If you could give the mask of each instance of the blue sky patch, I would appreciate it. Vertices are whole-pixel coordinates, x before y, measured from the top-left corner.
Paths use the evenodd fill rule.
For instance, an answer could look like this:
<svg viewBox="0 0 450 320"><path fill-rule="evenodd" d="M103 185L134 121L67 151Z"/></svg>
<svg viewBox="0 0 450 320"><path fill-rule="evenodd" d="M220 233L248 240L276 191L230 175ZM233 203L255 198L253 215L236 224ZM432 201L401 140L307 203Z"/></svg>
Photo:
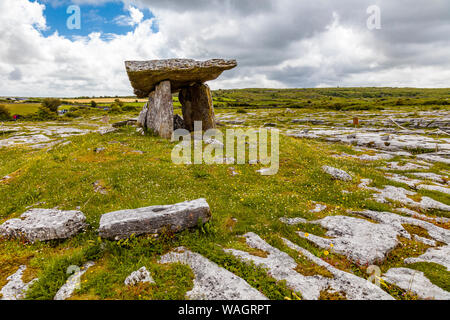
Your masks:
<svg viewBox="0 0 450 320"><path fill-rule="evenodd" d="M72 39L79 37L84 37L94 32L98 32L102 34L102 39L107 40L117 35L123 35L134 30L139 22L153 18L154 16L150 10L146 9L139 9L132 7L125 6L123 2L113 0L105 3L93 4L83 4L78 6L80 9L79 20L75 15L77 14L76 10L67 10L74 4L69 1L63 0L39 0L38 2L46 6L44 13L47 23L48 30L42 30L43 36L49 36L57 31L59 35ZM153 32L158 32L157 24L153 22ZM76 21L80 22L79 29Z"/></svg>

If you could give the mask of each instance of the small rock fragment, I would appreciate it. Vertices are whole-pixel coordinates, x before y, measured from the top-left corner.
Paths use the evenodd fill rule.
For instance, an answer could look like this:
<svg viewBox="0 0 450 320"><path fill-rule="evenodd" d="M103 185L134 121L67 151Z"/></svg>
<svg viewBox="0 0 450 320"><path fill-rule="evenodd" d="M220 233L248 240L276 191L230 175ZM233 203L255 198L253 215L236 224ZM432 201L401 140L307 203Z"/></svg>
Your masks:
<svg viewBox="0 0 450 320"><path fill-rule="evenodd" d="M140 283L155 283L154 279L151 276L149 272L146 268L147 267L143 267L138 270L132 273L131 274L131 275L127 277L124 283L127 286L134 286Z"/></svg>

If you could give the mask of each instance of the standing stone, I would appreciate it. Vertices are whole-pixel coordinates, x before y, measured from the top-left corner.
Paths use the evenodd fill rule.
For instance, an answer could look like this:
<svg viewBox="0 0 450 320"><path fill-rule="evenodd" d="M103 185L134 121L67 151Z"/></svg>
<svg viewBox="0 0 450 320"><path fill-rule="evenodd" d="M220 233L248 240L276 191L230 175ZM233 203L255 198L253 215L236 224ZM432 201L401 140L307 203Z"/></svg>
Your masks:
<svg viewBox="0 0 450 320"><path fill-rule="evenodd" d="M194 131L194 121L201 121L203 130L207 130L216 128L215 114L214 113L212 95L209 86L205 84L194 84L194 85L181 90L179 94L179 99L182 106L182 111L186 129L190 131Z"/></svg>
<svg viewBox="0 0 450 320"><path fill-rule="evenodd" d="M155 91L151 92L149 98L148 105L147 120L146 124L147 128L153 130L157 134L163 138L170 139L172 138L172 134L174 130L174 124L173 105L170 81L164 81L157 85Z"/></svg>
<svg viewBox="0 0 450 320"><path fill-rule="evenodd" d="M138 118L137 122L138 126L143 127L141 128L146 128L147 126L147 119L148 107L148 103L146 103L143 108Z"/></svg>

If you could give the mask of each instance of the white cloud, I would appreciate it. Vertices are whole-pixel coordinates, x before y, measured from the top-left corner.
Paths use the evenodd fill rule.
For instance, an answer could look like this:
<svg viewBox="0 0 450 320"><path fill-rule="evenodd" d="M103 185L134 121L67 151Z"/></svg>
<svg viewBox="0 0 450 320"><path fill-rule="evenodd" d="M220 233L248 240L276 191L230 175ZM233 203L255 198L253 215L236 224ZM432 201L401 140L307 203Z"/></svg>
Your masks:
<svg viewBox="0 0 450 320"><path fill-rule="evenodd" d="M142 22L144 15L140 10L134 7L130 6L126 9L129 11L130 15L128 16L124 15L120 15L115 18L114 21L117 24L121 26L134 26Z"/></svg>
<svg viewBox="0 0 450 320"><path fill-rule="evenodd" d="M129 10L131 19L134 25L137 24L138 24L143 20L144 16L144 14L138 9L134 7L131 6L127 9Z"/></svg>
<svg viewBox="0 0 450 320"><path fill-rule="evenodd" d="M125 0L124 5L130 13L116 21L134 26L134 30L124 35L101 35L95 32L87 37L66 38L56 33L45 38L39 30L47 28L42 5L27 0L1 1L0 9L0 95L39 95L62 96L99 95L127 95L133 93L124 68L124 61L179 57L199 59L220 58L237 58L239 67L226 72L216 81L210 83L212 88L352 86L394 86L447 87L450 82L450 40L447 35L450 28L450 3L444 2L418 10L403 0L397 2L379 0L383 16L382 30L370 31L366 28L366 9L372 0L311 1L301 0L195 0L189 1ZM157 19L144 20L143 9L150 9ZM73 0L75 4L100 3L92 0ZM154 22L158 22L159 32L154 34L151 27ZM62 0L48 0L52 2L61 4Z"/></svg>

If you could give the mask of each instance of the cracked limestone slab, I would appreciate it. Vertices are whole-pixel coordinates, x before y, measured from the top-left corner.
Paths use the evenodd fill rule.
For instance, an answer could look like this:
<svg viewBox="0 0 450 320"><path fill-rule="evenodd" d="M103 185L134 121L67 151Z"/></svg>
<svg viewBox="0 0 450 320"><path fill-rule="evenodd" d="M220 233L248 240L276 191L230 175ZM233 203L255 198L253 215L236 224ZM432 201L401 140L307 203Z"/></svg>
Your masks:
<svg viewBox="0 0 450 320"><path fill-rule="evenodd" d="M17 145L37 144L38 143L50 142L52 139L42 134L36 134L38 135L26 136L21 136L19 135L13 136L9 138L0 140L0 147L9 147Z"/></svg>
<svg viewBox="0 0 450 320"><path fill-rule="evenodd" d="M450 300L450 293L435 285L427 278L425 277L424 273L419 271L407 268L395 268L389 270L382 278L386 281L394 284L406 291L410 291L418 295L419 298L423 299L446 300Z"/></svg>
<svg viewBox="0 0 450 320"><path fill-rule="evenodd" d="M416 189L418 185L425 183L425 181L417 179L413 179L397 174L387 174L385 175L389 180L405 184L414 189Z"/></svg>
<svg viewBox="0 0 450 320"><path fill-rule="evenodd" d="M309 300L318 300L321 292L330 288L340 292L345 292L347 299L362 300L366 299L381 300L388 300L393 298L379 288L366 280L337 269L286 239L282 239L288 247L301 253L309 260L318 265L324 267L334 275L334 278L329 278L318 275L312 276L305 276L295 271L298 265L294 259L286 253L271 246L257 235L253 233L249 233L244 236L249 246L267 252L268 256L266 258L250 255L249 253L233 249L225 250L247 262L252 262L262 267L266 268L271 276L280 281L285 280L288 287L293 290L301 293L303 298Z"/></svg>
<svg viewBox="0 0 450 320"><path fill-rule="evenodd" d="M23 300L26 296L26 292L32 284L39 279L34 279L28 283L24 283L22 278L24 271L28 268L24 265L19 267L17 272L7 278L8 283L1 289L0 294L1 295L0 300Z"/></svg>
<svg viewBox="0 0 450 320"><path fill-rule="evenodd" d="M81 269L77 271L72 275L69 278L63 286L59 289L54 298L54 300L66 300L70 298L73 294L75 290L79 288L81 283L81 277L87 272L89 268L93 267L96 264L93 262L87 262Z"/></svg>
<svg viewBox="0 0 450 320"><path fill-rule="evenodd" d="M353 212L380 222L380 223L389 225L397 230L405 238L412 239L408 232L404 231L403 224L408 224L418 226L427 230L430 236L434 239L441 242L448 244L450 243L450 230L445 229L437 226L429 222L417 219L411 217L407 217L401 216L397 214L389 212L380 212L374 211L367 210L363 211Z"/></svg>
<svg viewBox="0 0 450 320"><path fill-rule="evenodd" d="M422 190L434 191L447 194L450 194L450 188L442 186L432 185L421 185L417 186L417 189Z"/></svg>
<svg viewBox="0 0 450 320"><path fill-rule="evenodd" d="M248 245L253 248L261 250L269 254L266 258L252 255L246 252L234 249L225 249L225 251L230 253L246 262L253 263L268 270L268 274L279 281L285 280L287 285L290 289L301 293L303 298L307 300L316 300L319 298L321 291L326 290L328 287L326 282L323 276L305 276L294 270L298 265L295 260L286 253L271 246L257 235L253 233L248 233L244 235Z"/></svg>
<svg viewBox="0 0 450 320"><path fill-rule="evenodd" d="M390 162L385 165L387 166L379 169L386 170L404 171L408 171L422 169L430 169L430 166L422 165L414 163L407 163L403 165L400 165L399 162Z"/></svg>
<svg viewBox="0 0 450 320"><path fill-rule="evenodd" d="M371 161L386 160L390 160L394 158L394 155L393 155L386 153L378 153L373 155L367 154L356 155L352 155L345 153L343 153L338 156L342 157L346 157L351 158L358 159L362 161Z"/></svg>
<svg viewBox="0 0 450 320"><path fill-rule="evenodd" d="M435 263L444 266L450 273L450 244L442 247L436 248L431 248L427 250L424 254L416 258L409 258L405 259L405 263L410 264L420 262Z"/></svg>
<svg viewBox="0 0 450 320"><path fill-rule="evenodd" d="M280 220L281 222L286 224L289 225L293 225L304 224L309 223L309 221L305 219L297 217L298 218L287 218L284 217L280 218Z"/></svg>
<svg viewBox="0 0 450 320"><path fill-rule="evenodd" d="M327 281L327 285L338 292L344 292L347 299L350 300L396 300L380 288L374 284L364 279L347 272L338 269L312 254L312 253L286 239L283 239L284 243L293 250L299 252L309 260L318 265L325 268L333 274L334 278L330 279L325 277L324 281Z"/></svg>
<svg viewBox="0 0 450 320"><path fill-rule="evenodd" d="M433 181L439 183L446 184L450 184L450 180L448 176L441 175L429 172L418 172L414 173L410 173L413 175L417 177Z"/></svg>
<svg viewBox="0 0 450 320"><path fill-rule="evenodd" d="M443 185L433 185L425 184L428 182L421 180L417 179L413 179L397 174L387 174L386 177L390 180L397 182L406 184L411 188L418 190L423 190L434 191L443 193L450 194L450 188L447 187Z"/></svg>
<svg viewBox="0 0 450 320"><path fill-rule="evenodd" d="M436 247L437 246L437 242L434 240L429 239L416 235L414 235L414 240L421 242L427 245L432 247Z"/></svg>
<svg viewBox="0 0 450 320"><path fill-rule="evenodd" d="M186 293L187 298L194 300L267 300L267 298L257 290L249 285L245 280L237 276L197 253L192 252L182 247L180 247L161 257L160 262L164 264L171 263L182 263L188 265L193 271L195 276L193 289Z"/></svg>
<svg viewBox="0 0 450 320"><path fill-rule="evenodd" d="M423 149L431 151L436 150L437 147L447 153L450 148L449 139L436 139L417 134L392 134L386 139L386 132L389 131L385 128L372 130L363 128L361 129L337 128L336 127L330 128L325 127L323 128L312 128L301 131L287 133L291 136L300 138L319 139L332 142L340 142L364 147L368 147L388 151L407 151L417 149ZM446 158L437 159L437 155L435 160L441 160ZM417 131L414 133L421 133Z"/></svg>
<svg viewBox="0 0 450 320"><path fill-rule="evenodd" d="M361 212L354 212L378 221L382 223L386 223L398 229L398 230L403 229L403 224L409 224L421 227L427 230L430 237L447 245L437 248L430 248L422 255L418 257L413 257L405 259L404 262L408 264L419 262L433 262L441 265L445 267L450 271L450 230L439 227L429 222L409 217L405 217L389 212L378 212L366 210Z"/></svg>
<svg viewBox="0 0 450 320"><path fill-rule="evenodd" d="M312 242L324 249L329 248L333 243L333 250L338 253L345 255L351 260L360 264L372 264L378 261L384 260L387 254L399 244L397 237L400 235L409 236L405 229L395 227L388 224L378 224L362 219L345 216L328 216L326 218L311 222L319 225L328 230L326 234L329 239L301 232L296 232L299 236Z"/></svg>
<svg viewBox="0 0 450 320"><path fill-rule="evenodd" d="M387 203L390 201L394 201L414 208L418 208L426 210L430 210L435 209L445 211L450 211L450 206L425 196L421 196L420 201L416 201L410 198L419 195L415 192L413 192L400 187L386 186L382 189L371 187L368 186L372 181L369 179L362 179L359 187L363 189L374 191L377 193L374 196L375 200L381 203Z"/></svg>
<svg viewBox="0 0 450 320"><path fill-rule="evenodd" d="M423 160L433 162L438 162L448 164L450 164L450 160L448 157L448 150L446 154L447 158L442 154L423 154L417 155L417 158Z"/></svg>
<svg viewBox="0 0 450 320"><path fill-rule="evenodd" d="M416 217L415 218L427 221L434 223L449 223L450 221L450 219L449 218L441 217L430 217L419 213L413 210L405 208L396 208L395 211L401 213L406 214L412 217Z"/></svg>

